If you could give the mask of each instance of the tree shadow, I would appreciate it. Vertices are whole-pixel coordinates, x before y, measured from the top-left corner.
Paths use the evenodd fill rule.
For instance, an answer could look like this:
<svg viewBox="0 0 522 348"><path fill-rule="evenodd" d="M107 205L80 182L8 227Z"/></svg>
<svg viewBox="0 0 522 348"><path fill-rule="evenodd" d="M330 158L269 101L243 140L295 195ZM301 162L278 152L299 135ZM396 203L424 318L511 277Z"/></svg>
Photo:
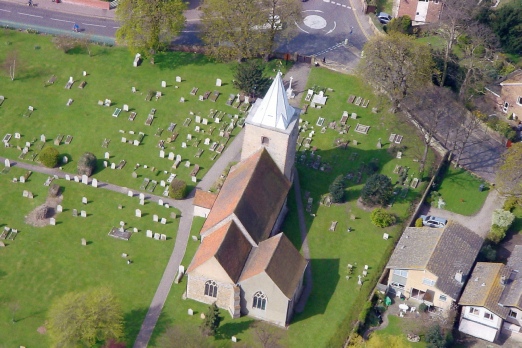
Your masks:
<svg viewBox="0 0 522 348"><path fill-rule="evenodd" d="M200 66L212 63L212 60L208 57L190 52L174 52L171 51L167 52L160 52L154 56L154 64L162 70L170 70L177 69L183 66L190 65L196 65Z"/></svg>
<svg viewBox="0 0 522 348"><path fill-rule="evenodd" d="M132 310L124 314L124 336L126 342L134 342L136 339L139 333L146 316L149 308L141 308ZM165 331L167 327L171 325L173 321L160 307L156 306L157 307L152 308L152 312L161 312L156 323L154 328L154 332L160 333ZM149 346L154 346L156 339L158 335L153 334L149 342Z"/></svg>
<svg viewBox="0 0 522 348"><path fill-rule="evenodd" d="M219 327L215 336L216 339L223 339L227 340L231 338L230 337L241 334L248 330L255 321L253 320L243 321L239 322L235 321L229 322Z"/></svg>

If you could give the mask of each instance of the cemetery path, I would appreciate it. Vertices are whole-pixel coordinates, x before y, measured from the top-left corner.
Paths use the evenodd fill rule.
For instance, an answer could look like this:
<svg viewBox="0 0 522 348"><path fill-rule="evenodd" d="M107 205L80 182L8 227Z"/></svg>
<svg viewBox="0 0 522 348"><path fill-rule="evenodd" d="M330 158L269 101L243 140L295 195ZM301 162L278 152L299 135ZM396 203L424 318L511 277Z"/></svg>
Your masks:
<svg viewBox="0 0 522 348"><path fill-rule="evenodd" d="M295 95L294 99L289 99L290 104L295 107L299 107L302 97L306 90L307 81L311 69L310 64L306 63L296 63L289 69L285 76L285 80L293 78L292 83L292 88ZM285 88L288 88L289 81L284 81Z"/></svg>
<svg viewBox="0 0 522 348"><path fill-rule="evenodd" d="M294 168L294 190L296 202L302 245L301 249L304 257L309 262L307 267L305 271L305 282L303 290L300 298L294 310L298 313L302 313L304 309L312 290L312 279L311 260L307 237L307 229L304 214L300 184L297 169Z"/></svg>

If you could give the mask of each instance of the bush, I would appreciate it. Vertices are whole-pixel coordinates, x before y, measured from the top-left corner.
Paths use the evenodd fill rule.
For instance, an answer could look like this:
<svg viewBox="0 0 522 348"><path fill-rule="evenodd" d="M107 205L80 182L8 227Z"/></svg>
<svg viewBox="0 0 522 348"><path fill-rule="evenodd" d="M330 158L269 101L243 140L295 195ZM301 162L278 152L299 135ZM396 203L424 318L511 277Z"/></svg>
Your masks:
<svg viewBox="0 0 522 348"><path fill-rule="evenodd" d="M407 16L403 16L395 18L394 18L384 27L386 32L389 33L394 32L398 32L404 34L409 34L411 33L412 25L412 21L410 17L406 15Z"/></svg>
<svg viewBox="0 0 522 348"><path fill-rule="evenodd" d="M492 225L496 225L503 228L507 231L513 222L515 218L515 215L509 211L502 209L497 209L493 211L492 221Z"/></svg>
<svg viewBox="0 0 522 348"><path fill-rule="evenodd" d="M332 203L340 203L344 202L344 192L345 188L344 179L342 175L341 175L337 177L336 178L331 185L330 184L329 190L331 197Z"/></svg>
<svg viewBox="0 0 522 348"><path fill-rule="evenodd" d="M427 311L428 307L425 303L421 303L419 306L419 312L423 313Z"/></svg>
<svg viewBox="0 0 522 348"><path fill-rule="evenodd" d="M97 164L97 159L95 155L89 152L85 152L81 157L78 162L77 169L78 174L83 175L91 176L94 171L95 171Z"/></svg>
<svg viewBox="0 0 522 348"><path fill-rule="evenodd" d="M421 218L417 218L415 222L415 227L423 227L423 219Z"/></svg>
<svg viewBox="0 0 522 348"><path fill-rule="evenodd" d="M391 197L393 189L393 185L390 178L388 176L381 174L375 174L370 176L367 181L361 192L361 197L362 203L369 206L380 205L384 205L388 202Z"/></svg>
<svg viewBox="0 0 522 348"><path fill-rule="evenodd" d="M489 261L487 262L492 262L496 260L496 251L490 244L483 246L480 251L480 257L484 260Z"/></svg>
<svg viewBox="0 0 522 348"><path fill-rule="evenodd" d="M179 179L175 178L171 183L169 189L169 196L174 199L178 200L183 199L186 197L187 192L187 186L185 182Z"/></svg>
<svg viewBox="0 0 522 348"><path fill-rule="evenodd" d="M39 156L39 160L45 167L52 168L56 167L58 163L59 159L59 153L57 149L53 147L46 147L40 152Z"/></svg>
<svg viewBox="0 0 522 348"><path fill-rule="evenodd" d="M508 197L504 203L503 208L503 210L510 211L510 212L514 210L513 209L519 205L519 200L517 197L511 196L509 197Z"/></svg>
<svg viewBox="0 0 522 348"><path fill-rule="evenodd" d="M497 244L504 239L506 234L507 228L502 227L494 224L491 228L489 234L488 232L487 239L489 240L493 243Z"/></svg>
<svg viewBox="0 0 522 348"><path fill-rule="evenodd" d="M395 216L394 215L387 212L383 209L382 208L378 208L373 210L370 217L373 224L377 226L382 228L390 226L394 224L396 220Z"/></svg>
<svg viewBox="0 0 522 348"><path fill-rule="evenodd" d="M439 325L440 324L435 324L435 325L429 328L425 336L425 341L426 339L427 345L425 345L429 348L444 348L448 345L446 345L446 340L443 335L442 331Z"/></svg>

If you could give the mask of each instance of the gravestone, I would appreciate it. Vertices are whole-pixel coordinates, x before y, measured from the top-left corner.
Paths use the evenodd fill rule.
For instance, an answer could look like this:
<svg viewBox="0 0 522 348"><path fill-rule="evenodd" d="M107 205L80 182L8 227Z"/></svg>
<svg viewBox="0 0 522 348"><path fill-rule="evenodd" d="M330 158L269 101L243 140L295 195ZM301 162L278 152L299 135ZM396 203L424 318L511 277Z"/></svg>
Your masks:
<svg viewBox="0 0 522 348"><path fill-rule="evenodd" d="M201 117L200 116L196 116L195 118L195 122L197 123L201 123Z"/></svg>
<svg viewBox="0 0 522 348"><path fill-rule="evenodd" d="M73 217L77 217L78 216L78 212L77 209L73 209L72 211L72 215Z"/></svg>
<svg viewBox="0 0 522 348"><path fill-rule="evenodd" d="M127 197L133 197L133 191L128 191L127 195L129 196Z"/></svg>
<svg viewBox="0 0 522 348"><path fill-rule="evenodd" d="M168 157L169 160L174 160L174 156L175 156L173 152L169 152Z"/></svg>
<svg viewBox="0 0 522 348"><path fill-rule="evenodd" d="M181 103L184 103L185 102L185 98L183 97L181 97L180 100Z"/></svg>
<svg viewBox="0 0 522 348"><path fill-rule="evenodd" d="M191 316L194 314L192 309L190 307L188 310L188 315Z"/></svg>
<svg viewBox="0 0 522 348"><path fill-rule="evenodd" d="M164 150L160 150L159 155L160 158L164 158L165 156L165 151Z"/></svg>
<svg viewBox="0 0 522 348"><path fill-rule="evenodd" d="M78 176L74 176L74 181L78 183L80 182L80 178Z"/></svg>
<svg viewBox="0 0 522 348"><path fill-rule="evenodd" d="M70 176L71 175L67 174L66 173L65 178L68 182L69 181L71 180Z"/></svg>
<svg viewBox="0 0 522 348"><path fill-rule="evenodd" d="M236 336L232 336L231 338L232 342L236 343L237 341L237 337Z"/></svg>
<svg viewBox="0 0 522 348"><path fill-rule="evenodd" d="M23 197L27 198L29 193L29 191L25 190L23 192Z"/></svg>
<svg viewBox="0 0 522 348"><path fill-rule="evenodd" d="M125 222L124 221L120 221L120 227L124 227L125 226Z"/></svg>
<svg viewBox="0 0 522 348"><path fill-rule="evenodd" d="M131 176L133 176L131 177L135 179L139 176L138 175L136 172L132 172Z"/></svg>
<svg viewBox="0 0 522 348"><path fill-rule="evenodd" d="M113 169L116 169L116 163L112 162L114 163L111 163L111 167L109 168Z"/></svg>
<svg viewBox="0 0 522 348"><path fill-rule="evenodd" d="M50 225L56 226L54 225L56 225L56 221L55 218L50 218Z"/></svg>
<svg viewBox="0 0 522 348"><path fill-rule="evenodd" d="M135 212L135 216L141 218L142 214L141 215L141 211L140 209L136 209Z"/></svg>
<svg viewBox="0 0 522 348"><path fill-rule="evenodd" d="M216 86L219 87L222 85L222 80L218 78L217 80L216 78Z"/></svg>
<svg viewBox="0 0 522 348"><path fill-rule="evenodd" d="M30 191L28 191L28 197L29 199L33 199L34 197L32 192Z"/></svg>
<svg viewBox="0 0 522 348"><path fill-rule="evenodd" d="M85 238L82 238L81 241L82 246L87 246L87 242Z"/></svg>
<svg viewBox="0 0 522 348"><path fill-rule="evenodd" d="M161 87L166 88L167 86L167 85L166 81L162 81L161 83Z"/></svg>
<svg viewBox="0 0 522 348"><path fill-rule="evenodd" d="M151 230L147 230L146 233L146 237L151 238L153 237L153 232Z"/></svg>
<svg viewBox="0 0 522 348"><path fill-rule="evenodd" d="M15 133L14 135L15 139L20 139L21 137L20 133Z"/></svg>
<svg viewBox="0 0 522 348"><path fill-rule="evenodd" d="M191 134L187 134L187 140L192 140L192 135Z"/></svg>
<svg viewBox="0 0 522 348"><path fill-rule="evenodd" d="M156 240L160 240L160 234L158 233L154 233L154 237L152 237Z"/></svg>
<svg viewBox="0 0 522 348"><path fill-rule="evenodd" d="M56 211L59 213L60 213L64 210L63 209L62 205L57 205Z"/></svg>
<svg viewBox="0 0 522 348"><path fill-rule="evenodd" d="M158 200L158 205L164 206L163 205L163 200L161 199Z"/></svg>
<svg viewBox="0 0 522 348"><path fill-rule="evenodd" d="M46 138L44 134L43 133L40 137L40 141L45 143L46 142Z"/></svg>
<svg viewBox="0 0 522 348"><path fill-rule="evenodd" d="M127 141L126 137L121 137L121 141L122 143L126 143Z"/></svg>
<svg viewBox="0 0 522 348"><path fill-rule="evenodd" d="M21 183L25 183L25 177L24 176L20 176L19 181Z"/></svg>
<svg viewBox="0 0 522 348"><path fill-rule="evenodd" d="M135 87L131 87L131 89L132 93L136 93L136 88Z"/></svg>
<svg viewBox="0 0 522 348"><path fill-rule="evenodd" d="M120 210L124 208L123 207L120 203L120 205L118 205L118 209Z"/></svg>
<svg viewBox="0 0 522 348"><path fill-rule="evenodd" d="M82 217L86 218L87 216L87 215L86 211L82 210L81 211L81 217Z"/></svg>
<svg viewBox="0 0 522 348"><path fill-rule="evenodd" d="M350 218L351 220L355 220L356 218L357 217L353 214L350 214Z"/></svg>
<svg viewBox="0 0 522 348"><path fill-rule="evenodd" d="M11 164L9 159L5 159L4 163L6 168L8 168L12 165Z"/></svg>
<svg viewBox="0 0 522 348"><path fill-rule="evenodd" d="M158 215L154 214L153 217L153 222L158 222Z"/></svg>
<svg viewBox="0 0 522 348"><path fill-rule="evenodd" d="M177 218L177 214L174 212L173 211L170 215L171 219L176 219Z"/></svg>
<svg viewBox="0 0 522 348"><path fill-rule="evenodd" d="M146 199L145 198L145 195L142 193L139 194L139 199L142 200Z"/></svg>
<svg viewBox="0 0 522 348"><path fill-rule="evenodd" d="M167 221L166 218L161 218L160 223L165 225Z"/></svg>
<svg viewBox="0 0 522 348"><path fill-rule="evenodd" d="M190 167L191 164L190 161L186 161L185 163L185 167L188 167L186 168Z"/></svg>
<svg viewBox="0 0 522 348"><path fill-rule="evenodd" d="M200 316L201 319L205 319L206 317L204 313L201 313Z"/></svg>
<svg viewBox="0 0 522 348"><path fill-rule="evenodd" d="M145 205L145 200L141 199L139 203L141 205Z"/></svg>
<svg viewBox="0 0 522 348"><path fill-rule="evenodd" d="M5 247L5 243L1 241L0 242L0 247Z"/></svg>
<svg viewBox="0 0 522 348"><path fill-rule="evenodd" d="M129 106L126 104L124 104L123 107L123 111L128 112L129 110Z"/></svg>
<svg viewBox="0 0 522 348"><path fill-rule="evenodd" d="M209 124L208 123L208 119L207 118L203 118L202 120L202 124L205 125Z"/></svg>
<svg viewBox="0 0 522 348"><path fill-rule="evenodd" d="M382 148L381 138L379 138L377 144L377 148L380 149Z"/></svg>
<svg viewBox="0 0 522 348"><path fill-rule="evenodd" d="M63 156L62 158L62 162L63 164L67 164L68 162L68 157L67 156Z"/></svg>
<svg viewBox="0 0 522 348"><path fill-rule="evenodd" d="M209 145L210 143L210 138L206 138L204 141L204 145Z"/></svg>
<svg viewBox="0 0 522 348"><path fill-rule="evenodd" d="M185 142L182 142L182 148L186 148L187 146Z"/></svg>
<svg viewBox="0 0 522 348"><path fill-rule="evenodd" d="M385 233L383 235L383 239L386 240L388 240L389 236L389 234Z"/></svg>
<svg viewBox="0 0 522 348"><path fill-rule="evenodd" d="M163 180L160 181L160 186L163 187L167 186L166 185L166 182Z"/></svg>
<svg viewBox="0 0 522 348"><path fill-rule="evenodd" d="M108 162L107 161L103 161L103 164L106 169L108 165Z"/></svg>
<svg viewBox="0 0 522 348"><path fill-rule="evenodd" d="M197 179L196 176L192 176L191 179L192 177L192 182L197 183Z"/></svg>
<svg viewBox="0 0 522 348"><path fill-rule="evenodd" d="M105 152L104 157L105 159L109 159L110 157L110 153L109 152Z"/></svg>
<svg viewBox="0 0 522 348"><path fill-rule="evenodd" d="M82 202L83 204L87 204L88 202L88 201L87 197L82 197Z"/></svg>
<svg viewBox="0 0 522 348"><path fill-rule="evenodd" d="M86 185L88 184L88 176L84 174L83 176L82 174L82 183Z"/></svg>
<svg viewBox="0 0 522 348"><path fill-rule="evenodd" d="M167 203L165 203L164 207L168 209L169 207L170 209L170 205Z"/></svg>
<svg viewBox="0 0 522 348"><path fill-rule="evenodd" d="M98 183L97 179L93 178L91 183L92 187L96 188L98 187Z"/></svg>
<svg viewBox="0 0 522 348"><path fill-rule="evenodd" d="M162 241L166 241L167 240L167 236L164 234L162 234L161 233L160 238Z"/></svg>
<svg viewBox="0 0 522 348"><path fill-rule="evenodd" d="M178 83L182 82L182 80L180 76L176 76L176 82Z"/></svg>
<svg viewBox="0 0 522 348"><path fill-rule="evenodd" d="M133 232L136 233L138 232L138 228L133 228Z"/></svg>

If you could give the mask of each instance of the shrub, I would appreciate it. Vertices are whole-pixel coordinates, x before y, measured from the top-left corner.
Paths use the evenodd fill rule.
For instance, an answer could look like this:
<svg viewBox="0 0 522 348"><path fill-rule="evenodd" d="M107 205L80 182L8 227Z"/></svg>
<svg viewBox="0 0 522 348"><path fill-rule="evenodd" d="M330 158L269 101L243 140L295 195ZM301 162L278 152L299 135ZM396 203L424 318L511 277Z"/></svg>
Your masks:
<svg viewBox="0 0 522 348"><path fill-rule="evenodd" d="M179 179L175 178L171 183L169 189L169 196L174 199L178 200L180 199L184 199L187 193L187 186L185 182Z"/></svg>
<svg viewBox="0 0 522 348"><path fill-rule="evenodd" d="M443 335L442 331L439 325L440 324L436 324L431 327L430 327L426 333L425 338L427 344L426 346L430 348L445 348L446 346L446 340Z"/></svg>
<svg viewBox="0 0 522 348"><path fill-rule="evenodd" d="M423 227L423 219L421 218L417 218L415 222L415 227Z"/></svg>
<svg viewBox="0 0 522 348"><path fill-rule="evenodd" d="M507 228L502 227L494 224L491 228L489 234L488 232L487 239L489 240L493 243L497 244L504 239L504 238L506 234Z"/></svg>
<svg viewBox="0 0 522 348"><path fill-rule="evenodd" d="M509 196L504 203L503 208L503 210L509 211L511 212L515 207L519 205L519 203L520 203L518 198L513 196Z"/></svg>
<svg viewBox="0 0 522 348"><path fill-rule="evenodd" d="M344 202L344 192L345 188L344 179L342 175L341 175L337 177L336 178L330 186L329 188L330 196L331 194L332 203L340 203Z"/></svg>
<svg viewBox="0 0 522 348"><path fill-rule="evenodd" d="M57 149L53 147L46 147L40 152L39 156L39 160L45 167L52 168L56 167L58 163L59 159L59 153Z"/></svg>
<svg viewBox="0 0 522 348"><path fill-rule="evenodd" d="M390 226L394 224L396 220L395 216L394 215L387 212L383 209L382 208L378 208L373 210L370 217L373 224L377 226L382 228Z"/></svg>
<svg viewBox="0 0 522 348"><path fill-rule="evenodd" d="M394 32L398 32L404 34L409 34L411 33L412 25L412 21L410 17L406 15L407 16L403 16L395 18L394 18L385 26L385 30L387 33Z"/></svg>
<svg viewBox="0 0 522 348"><path fill-rule="evenodd" d="M361 197L362 203L369 206L380 205L384 205L388 202L391 197L393 189L393 185L390 178L388 176L381 174L375 174L370 176L367 181L361 192Z"/></svg>
<svg viewBox="0 0 522 348"><path fill-rule="evenodd" d="M515 215L509 211L502 209L497 209L493 211L492 222L492 224L504 228L505 230L509 229L515 218Z"/></svg>
<svg viewBox="0 0 522 348"><path fill-rule="evenodd" d="M485 260L489 262L492 262L496 260L496 251L490 244L483 246L480 251L480 257Z"/></svg>
<svg viewBox="0 0 522 348"><path fill-rule="evenodd" d="M428 307L425 303L421 303L419 306L419 312L423 313L427 311Z"/></svg>
<svg viewBox="0 0 522 348"><path fill-rule="evenodd" d="M85 152L81 157L78 162L77 169L78 174L83 175L91 176L94 171L95 171L97 164L97 159L95 155L89 152Z"/></svg>

